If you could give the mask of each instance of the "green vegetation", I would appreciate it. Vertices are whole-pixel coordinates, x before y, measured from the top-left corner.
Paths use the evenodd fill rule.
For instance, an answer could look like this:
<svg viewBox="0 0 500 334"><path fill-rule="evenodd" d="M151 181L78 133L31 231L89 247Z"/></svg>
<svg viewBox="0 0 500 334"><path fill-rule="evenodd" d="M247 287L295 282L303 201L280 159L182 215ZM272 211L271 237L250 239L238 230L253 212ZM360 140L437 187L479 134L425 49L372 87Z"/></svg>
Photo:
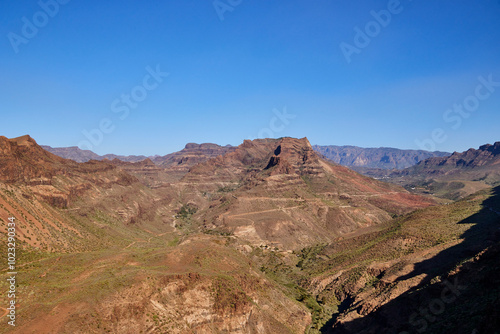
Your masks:
<svg viewBox="0 0 500 334"><path fill-rule="evenodd" d="M191 204L185 204L187 205L183 205L179 210L176 215L176 218L179 219L186 220L186 221L190 219L192 215L194 215L197 211L197 207Z"/></svg>
<svg viewBox="0 0 500 334"><path fill-rule="evenodd" d="M232 236L235 234L233 233L228 231L216 230L209 229L205 229L204 228L203 233L210 235L225 236Z"/></svg>
<svg viewBox="0 0 500 334"><path fill-rule="evenodd" d="M175 236L173 240L168 241L167 245L170 247L174 247L178 245L180 241L178 236Z"/></svg>
<svg viewBox="0 0 500 334"><path fill-rule="evenodd" d="M298 263L297 262L297 267L303 269L309 265L317 260L317 255L328 245L326 244L318 244L318 245L307 247L301 250L297 255L300 259Z"/></svg>
<svg viewBox="0 0 500 334"><path fill-rule="evenodd" d="M217 192L224 193L228 193L234 191L236 188L232 186L222 186L217 189Z"/></svg>
<svg viewBox="0 0 500 334"><path fill-rule="evenodd" d="M253 250L252 256L262 260L261 270L270 278L282 286L287 295L304 304L311 311L313 322L307 333L320 333L322 328L338 311L340 304L337 293L345 294L351 291L355 293L379 288L380 276L368 275L367 266L373 263L398 260L407 255L439 245L459 242L463 235L475 224L481 223L483 225L475 227L476 233L468 236L470 244L484 237L485 233L480 231L497 220L498 216L488 210L483 210L485 200L499 202L493 205L500 208L500 201L497 197L489 199L492 191L482 191L455 203L418 210L410 214L398 217L383 230L354 238L340 241L330 245L320 244L307 247L294 253L296 257L294 264L274 251L266 253L258 249ZM335 282L315 296L309 291L311 279L329 273L333 273L343 272ZM435 268L435 272L450 270L465 260L456 258L457 265L445 262ZM396 262L387 272L403 269L405 262ZM356 288L360 280L367 282Z"/></svg>

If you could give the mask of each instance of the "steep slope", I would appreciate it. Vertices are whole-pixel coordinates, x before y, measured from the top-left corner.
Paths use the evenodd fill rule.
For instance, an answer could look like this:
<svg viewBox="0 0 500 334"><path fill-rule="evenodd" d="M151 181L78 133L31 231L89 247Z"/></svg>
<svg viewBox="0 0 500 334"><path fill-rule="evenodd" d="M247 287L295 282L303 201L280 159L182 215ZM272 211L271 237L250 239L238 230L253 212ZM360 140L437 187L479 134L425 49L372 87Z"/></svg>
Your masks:
<svg viewBox="0 0 500 334"><path fill-rule="evenodd" d="M63 172L64 166L67 162L67 167L71 169L76 167L76 164L68 162L61 158L42 149L30 136L26 135L21 137L9 139L0 135L0 181L11 183L22 181L28 181L37 178L48 178Z"/></svg>
<svg viewBox="0 0 500 334"><path fill-rule="evenodd" d="M173 210L169 205L172 197L168 191L154 192L143 184L135 177L107 162L91 161L84 163L77 163L71 160L61 158L44 150L29 135L17 138L9 139L0 136L0 217L5 223L10 215L23 219L24 223L20 227L18 234L19 241L36 248L47 250L75 250L90 249L114 242L123 243L133 235L144 233L140 228L133 232L126 227L127 224L139 224L145 221L150 225L149 229L165 229L164 223L170 221ZM102 234L101 228L106 228L108 233ZM7 227L2 223L2 231Z"/></svg>
<svg viewBox="0 0 500 334"><path fill-rule="evenodd" d="M341 235L361 229L370 228L390 220L394 216L433 204L430 200L409 194L405 189L365 177L344 167L332 164L322 159L315 153L307 139L282 138L246 141L232 152L192 167L189 172L181 181L203 191L205 200L197 202L199 212L196 216L206 229L231 233L256 245L267 245L287 249L296 249L320 242L330 242Z"/></svg>
<svg viewBox="0 0 500 334"><path fill-rule="evenodd" d="M392 148L363 148L355 146L341 146L327 145L329 146L314 145L313 149L324 156L328 159L345 166L350 167L378 168L383 169L402 169L413 166L423 160L433 157L438 157L449 156L451 153L443 152L431 152L419 150L404 150Z"/></svg>
<svg viewBox="0 0 500 334"><path fill-rule="evenodd" d="M333 333L420 333L425 331L435 333L492 333L500 327L497 305L500 300L499 282L500 236L500 209L499 188L483 191L446 207L435 208L417 213L404 219L393 233L378 236L379 242L368 251L363 251L362 257L368 257L372 261L369 266L359 265L357 270L357 282L349 285L349 289L344 288L343 297L346 302L340 314L323 332ZM349 274L333 281L327 289L340 295L339 286L356 271L351 269ZM397 249L386 248L382 254L384 244L393 245L400 244ZM381 254L382 262L377 258Z"/></svg>
<svg viewBox="0 0 500 334"><path fill-rule="evenodd" d="M313 320L311 333L369 334L382 333L492 333L499 328L497 303L500 299L498 280L500 252L500 188L479 192L463 200L447 205L435 206L415 211L377 229L363 234L351 234L328 244L318 244L287 255L269 253L253 259L260 262L262 270L286 287L295 285L312 312Z"/></svg>
<svg viewBox="0 0 500 334"><path fill-rule="evenodd" d="M304 332L311 320L309 310L299 302L286 296L278 285L266 278L246 256L227 245L224 237L193 235L181 242L166 235L152 235L148 238L122 248L110 248L99 251L70 254L58 254L23 266L18 284L24 288L17 293L23 301L15 328L1 326L0 333L35 333L39 334L70 333L78 334L97 333L168 333L176 334L191 333L237 333L241 334L260 333L299 334ZM0 300L6 305L6 294L2 294ZM2 281L0 288L7 288L7 282Z"/></svg>
<svg viewBox="0 0 500 334"><path fill-rule="evenodd" d="M322 326L326 331L338 321L337 330L358 316L350 308L353 299L372 311L370 300L390 299L392 295L364 295L366 282L383 271L388 277L412 260L410 252L423 251L418 256L434 253L453 242L469 225L463 224L448 234L450 222L458 216L465 218L483 203L484 193L459 204L418 210L406 217L407 212L433 205L432 201L409 193L400 187L374 180L323 159L313 150L307 139L282 138L247 141L226 153L193 165L179 181L154 183L169 173L170 168L159 167L149 159L134 163L119 161L92 161L81 164L55 156L43 150L29 137L3 140L2 159L7 167L0 185L0 230L5 231L9 216L16 216L19 260L19 316L16 328L1 327L0 332L27 333L189 333L317 333ZM406 283L415 281L404 269L398 276ZM0 253L7 254L6 243L0 243ZM428 266L424 265L413 275L418 277ZM0 298L1 305L8 305L4 293ZM3 280L0 289L6 290L8 282Z"/></svg>
<svg viewBox="0 0 500 334"><path fill-rule="evenodd" d="M0 333L95 333L154 332L185 333L189 331L211 333L256 333L260 331L280 333L303 333L311 321L310 311L301 303L286 294L283 288L271 281L247 258L246 245L224 236L201 234L178 225L187 222L189 217L183 217L179 208L193 198L202 197L197 190L184 185L164 186L154 189L145 185L126 170L156 168L150 159L134 164L123 162L92 161L81 164L55 156L45 151L29 137L11 139L2 138L2 179L0 183L0 231L5 234L9 217L16 217L17 268L23 274L18 277L18 305L16 327L1 326ZM1 294L1 305L8 305L7 294ZM6 243L0 243L1 254L7 254ZM2 281L0 288L7 289L7 281Z"/></svg>

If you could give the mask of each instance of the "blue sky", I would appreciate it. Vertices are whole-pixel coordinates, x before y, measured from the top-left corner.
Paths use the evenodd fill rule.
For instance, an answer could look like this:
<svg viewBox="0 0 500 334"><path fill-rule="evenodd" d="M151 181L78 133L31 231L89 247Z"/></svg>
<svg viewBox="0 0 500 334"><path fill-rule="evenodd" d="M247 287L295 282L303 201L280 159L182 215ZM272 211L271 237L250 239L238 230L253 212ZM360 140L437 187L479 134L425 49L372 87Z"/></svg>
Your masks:
<svg viewBox="0 0 500 334"><path fill-rule="evenodd" d="M1 135L9 137L29 134L41 144L56 146L85 146L100 154L165 154L182 149L187 142L208 142L237 145L247 138L292 136L309 138L311 144L356 145L366 147L426 148L447 151L459 151L500 140L500 41L500 2L496 0L462 1L401 0L353 1L349 0L281 1L248 0L118 1L47 0L37 1L2 0L0 4L0 96ZM454 104L465 104L470 111L453 112ZM357 51L346 57L345 45ZM157 81L149 72L162 72Z"/></svg>

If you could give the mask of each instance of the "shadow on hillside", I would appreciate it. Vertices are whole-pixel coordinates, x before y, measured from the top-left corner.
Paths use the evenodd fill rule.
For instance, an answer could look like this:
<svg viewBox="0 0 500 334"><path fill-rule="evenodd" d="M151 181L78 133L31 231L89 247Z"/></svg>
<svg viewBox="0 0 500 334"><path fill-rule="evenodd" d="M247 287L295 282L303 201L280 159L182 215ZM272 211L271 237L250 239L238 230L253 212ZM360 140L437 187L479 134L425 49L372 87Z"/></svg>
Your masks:
<svg viewBox="0 0 500 334"><path fill-rule="evenodd" d="M484 208L479 212L463 220L458 224L473 223L475 224L461 236L464 240L459 244L442 251L432 258L416 264L412 272L398 279L400 282L422 274L428 275L418 286L404 293L366 316L336 326L322 329L322 333L342 334L347 333L386 333L397 334L420 333L442 333L465 334L500 333L500 270L500 186L492 189L493 195L482 203ZM460 263L474 256L480 252L484 252L479 260L467 263L459 273L453 276L443 277L441 283L429 285L430 280L437 275L443 275L452 270ZM360 305L357 312L362 312ZM356 308L355 304L350 306Z"/></svg>

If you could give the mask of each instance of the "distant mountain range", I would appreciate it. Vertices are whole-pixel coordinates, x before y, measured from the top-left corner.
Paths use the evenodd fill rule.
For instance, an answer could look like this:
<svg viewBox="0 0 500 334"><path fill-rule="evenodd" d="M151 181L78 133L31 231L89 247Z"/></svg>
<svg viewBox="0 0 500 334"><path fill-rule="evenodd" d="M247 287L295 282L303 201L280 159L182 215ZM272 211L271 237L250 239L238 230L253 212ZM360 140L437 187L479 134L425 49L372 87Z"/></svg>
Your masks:
<svg viewBox="0 0 500 334"><path fill-rule="evenodd" d="M464 153L431 152L419 150L404 150L393 148L364 148L353 146L326 146L315 145L311 148L324 158L371 177L400 185L413 192L424 194L430 194L448 199L458 199L480 190L497 184L500 180L500 172L498 172L500 142L493 144L484 145L477 149L470 149ZM197 168L209 160L236 151L237 147L228 145L224 146L210 143L197 144L189 143L180 151L162 156L124 156L109 154L102 156L87 150L82 150L77 147L55 148L48 146L41 146L46 150L61 157L79 162L86 162L90 160L109 160L115 165L132 172L146 184L153 187L159 186L163 183L177 181L184 177L192 168ZM168 169L170 173L163 173L162 169Z"/></svg>
<svg viewBox="0 0 500 334"><path fill-rule="evenodd" d="M433 173L438 170L444 172L470 169L475 168L488 168L495 165L500 165L500 142L496 142L495 144L487 144L482 146L477 149L472 148L462 153L456 152L446 157L436 158L430 158L418 164L412 170L416 172L424 170L430 171Z"/></svg>
<svg viewBox="0 0 500 334"><path fill-rule="evenodd" d="M382 178L389 182L395 183L403 186L409 189L432 194L441 197L455 200L476 192L476 191L500 184L500 141L493 144L487 144L482 146L477 149L472 148L462 153L456 152L447 157L433 157L420 162L414 166L402 170L392 171L378 169L365 170L365 174L379 179Z"/></svg>
<svg viewBox="0 0 500 334"><path fill-rule="evenodd" d="M125 162L115 155L101 156L74 148L55 149L76 159L97 158L80 164L43 150L30 135L9 139L0 135L0 231L6 235L12 220L16 220L16 239L24 280L23 312L31 317L21 317L12 333L43 333L49 327L52 333L187 333L221 333L243 328L245 333L327 333L358 334L415 332L407 320L427 310L437 310L428 325L428 333L475 333L492 333L500 327L499 301L500 271L500 186L493 188L500 180L500 142L444 157L432 157L404 170L371 169L385 174L384 181L373 179L325 159L305 138L291 138L246 140L237 147L208 144L188 144L178 153ZM448 198L442 200L421 193Z"/></svg>
<svg viewBox="0 0 500 334"><path fill-rule="evenodd" d="M60 147L54 148L50 146L44 145L39 145L44 149L49 152L59 156L63 158L72 160L80 163L85 162L92 160L102 160L106 159L110 160L117 159L128 162L136 162L144 160L149 157L143 156L138 156L132 155L128 156L124 156L112 154L108 154L101 156L89 150L83 150L78 147L74 146L70 147Z"/></svg>
<svg viewBox="0 0 500 334"><path fill-rule="evenodd" d="M452 153L442 152L432 152L417 150L404 150L393 148L364 148L353 146L336 146L332 145L326 146L314 145L313 149L328 159L343 166L363 168L396 169L403 169L414 165L428 158L449 156ZM181 167L191 167L198 163L206 161L206 160L235 150L235 147L230 145L222 146L210 143L198 144L192 143L188 143L183 150L163 156L156 155L147 157L142 155L122 156L120 155L108 154L101 156L89 150L82 150L77 147L53 148L49 146L41 146L46 150L61 157L79 162L86 162L90 160L102 160L106 159L110 160L117 159L128 162L137 162L150 158L157 166L168 167L176 166Z"/></svg>
<svg viewBox="0 0 500 334"><path fill-rule="evenodd" d="M313 149L324 156L328 159L345 166L350 167L376 168L383 169L403 169L415 165L421 161L434 157L442 157L451 155L451 153L445 152L431 152L420 150L404 150L393 148L363 148L355 146L336 146L332 145L326 146L314 145Z"/></svg>

